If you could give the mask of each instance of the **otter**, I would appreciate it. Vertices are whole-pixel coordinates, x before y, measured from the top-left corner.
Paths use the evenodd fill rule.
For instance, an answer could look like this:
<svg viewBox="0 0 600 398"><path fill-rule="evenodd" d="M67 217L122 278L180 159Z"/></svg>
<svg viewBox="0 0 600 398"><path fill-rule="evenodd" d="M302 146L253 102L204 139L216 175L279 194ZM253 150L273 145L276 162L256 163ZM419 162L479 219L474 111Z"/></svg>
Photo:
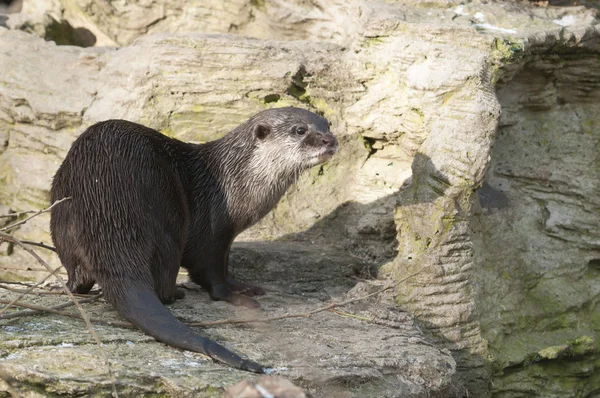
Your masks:
<svg viewBox="0 0 600 398"><path fill-rule="evenodd" d="M263 110L218 140L200 144L186 143L166 136L153 129L126 120L108 120L92 125L75 140L52 181L51 202L67 197L72 198L51 209L50 229L57 253L68 274L67 286L73 293L88 293L96 282L100 285L107 301L125 318L159 341L177 348L201 353L236 368L258 373L266 371L262 365L245 359L197 333L176 319L164 305L183 297L183 292L176 289L176 277L181 266L186 269L191 280L207 290L211 298L246 307L259 307L253 296L266 294L262 288L235 281L228 273L228 258L231 245L236 236L266 215L303 171L327 161L337 152L338 143L325 118L301 108L289 107Z"/></svg>

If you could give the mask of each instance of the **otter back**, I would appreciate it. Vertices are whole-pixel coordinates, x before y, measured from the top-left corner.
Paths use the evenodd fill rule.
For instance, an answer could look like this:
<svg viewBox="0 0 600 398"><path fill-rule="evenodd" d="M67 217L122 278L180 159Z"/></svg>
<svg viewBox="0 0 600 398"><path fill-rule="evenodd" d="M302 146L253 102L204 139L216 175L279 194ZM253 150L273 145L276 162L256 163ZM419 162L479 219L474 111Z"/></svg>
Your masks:
<svg viewBox="0 0 600 398"><path fill-rule="evenodd" d="M255 362L245 360L216 343L200 336L176 319L163 305L183 296L175 287L179 267L185 267L193 281L203 286L215 300L225 300L235 305L259 306L252 296L264 294L264 289L239 282L230 277L227 267L230 246L236 235L254 223L270 210L303 170L327 160L337 151L337 141L329 131L326 119L296 107L262 111L220 139L201 146L169 138L152 129L125 120L110 120L92 125L75 141L54 178L51 191L52 202L67 197L72 198L51 209L51 232L58 254L68 274L68 287L75 293L87 293L98 281L107 300L127 319L158 340L179 348L203 353L235 367L261 373L264 368ZM268 165L270 176L263 173Z"/></svg>

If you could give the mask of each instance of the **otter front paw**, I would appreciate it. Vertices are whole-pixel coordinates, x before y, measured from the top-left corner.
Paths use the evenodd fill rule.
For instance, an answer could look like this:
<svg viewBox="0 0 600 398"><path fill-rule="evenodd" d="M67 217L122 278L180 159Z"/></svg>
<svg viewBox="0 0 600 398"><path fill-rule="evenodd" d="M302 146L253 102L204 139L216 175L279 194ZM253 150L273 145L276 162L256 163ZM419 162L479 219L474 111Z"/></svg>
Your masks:
<svg viewBox="0 0 600 398"><path fill-rule="evenodd" d="M226 301L236 306L241 306L249 308L259 308L260 304L255 300L245 295L234 292L229 285L218 285L214 286L210 294L211 298L216 301Z"/></svg>
<svg viewBox="0 0 600 398"><path fill-rule="evenodd" d="M226 282L230 287L233 292L241 294L249 297L258 296L264 295L266 293L264 289L258 286L256 286L239 282L229 277Z"/></svg>

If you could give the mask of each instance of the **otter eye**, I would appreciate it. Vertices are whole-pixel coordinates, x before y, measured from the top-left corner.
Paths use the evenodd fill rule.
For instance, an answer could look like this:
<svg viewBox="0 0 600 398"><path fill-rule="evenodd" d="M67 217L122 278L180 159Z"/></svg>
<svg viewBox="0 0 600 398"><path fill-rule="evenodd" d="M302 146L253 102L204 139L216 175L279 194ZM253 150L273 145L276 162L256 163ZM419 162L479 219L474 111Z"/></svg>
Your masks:
<svg viewBox="0 0 600 398"><path fill-rule="evenodd" d="M295 128L295 130L296 134L300 135L304 135L306 132L306 128L302 126L299 126Z"/></svg>

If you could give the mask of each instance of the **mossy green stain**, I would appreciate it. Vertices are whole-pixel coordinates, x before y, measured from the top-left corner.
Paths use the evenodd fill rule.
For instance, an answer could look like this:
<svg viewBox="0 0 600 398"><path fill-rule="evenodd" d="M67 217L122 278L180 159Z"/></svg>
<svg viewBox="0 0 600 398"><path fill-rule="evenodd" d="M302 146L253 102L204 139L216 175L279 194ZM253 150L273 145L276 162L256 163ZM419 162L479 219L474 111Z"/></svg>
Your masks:
<svg viewBox="0 0 600 398"><path fill-rule="evenodd" d="M318 113L322 114L325 118L329 118L329 119L336 115L336 113L333 108L330 107L328 103L324 99L320 98L312 98L311 103L310 101L311 104Z"/></svg>
<svg viewBox="0 0 600 398"><path fill-rule="evenodd" d="M505 38L496 38L493 43L492 47L495 57L496 57L504 61L517 61L519 56L523 51L523 46L522 42L518 41L513 41L509 39Z"/></svg>
<svg viewBox="0 0 600 398"><path fill-rule="evenodd" d="M301 102L308 103L310 103L310 96L305 88L294 83L292 83L288 88L286 93L295 98Z"/></svg>
<svg viewBox="0 0 600 398"><path fill-rule="evenodd" d="M423 123L424 119L425 116L423 111L421 109L417 108L411 108L411 110L417 114L421 119L421 124Z"/></svg>
<svg viewBox="0 0 600 398"><path fill-rule="evenodd" d="M525 53L523 43L522 41L505 38L496 38L492 43L490 64L491 80L492 85L495 86L498 80L501 76L501 70L508 64L514 64L518 62L523 58Z"/></svg>
<svg viewBox="0 0 600 398"><path fill-rule="evenodd" d="M250 5L258 9L263 10L266 8L265 1L266 0L250 0Z"/></svg>
<svg viewBox="0 0 600 398"><path fill-rule="evenodd" d="M386 42L384 40L384 37L380 36L377 36L375 37L369 37L364 39L362 43L362 47L367 48L372 47L376 47Z"/></svg>

